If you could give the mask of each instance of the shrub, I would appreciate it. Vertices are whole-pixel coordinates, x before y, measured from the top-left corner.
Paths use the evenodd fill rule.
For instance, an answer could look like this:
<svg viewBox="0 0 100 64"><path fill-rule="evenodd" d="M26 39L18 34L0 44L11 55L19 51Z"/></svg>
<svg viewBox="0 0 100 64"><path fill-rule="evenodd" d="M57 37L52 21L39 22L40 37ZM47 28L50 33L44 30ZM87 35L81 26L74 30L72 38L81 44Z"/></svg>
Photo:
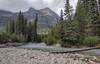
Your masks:
<svg viewBox="0 0 100 64"><path fill-rule="evenodd" d="M94 46L98 46L96 45L100 44L100 38L97 36L93 36L95 37L89 37L85 38L84 43L85 46L93 47Z"/></svg>
<svg viewBox="0 0 100 64"><path fill-rule="evenodd" d="M26 42L27 39L26 39L24 35L20 34L19 35L15 34L12 34L10 37L10 38L12 42L16 42L21 43Z"/></svg>
<svg viewBox="0 0 100 64"><path fill-rule="evenodd" d="M41 42L42 41L41 36L42 35L37 35L37 39L36 40L37 42Z"/></svg>
<svg viewBox="0 0 100 64"><path fill-rule="evenodd" d="M11 36L7 33L3 32L1 33L0 34L0 43L5 43L9 42L10 38L8 37Z"/></svg>
<svg viewBox="0 0 100 64"><path fill-rule="evenodd" d="M57 35L56 29L53 28L48 34L46 40L47 41L46 44L48 45L52 45L57 44L57 42L59 38L58 37L58 33Z"/></svg>
<svg viewBox="0 0 100 64"><path fill-rule="evenodd" d="M41 34L41 41L46 43L47 41L47 34Z"/></svg>
<svg viewBox="0 0 100 64"><path fill-rule="evenodd" d="M47 43L45 44L49 45L53 45L57 43L57 42L56 38L55 38L51 36L50 35L47 39Z"/></svg>

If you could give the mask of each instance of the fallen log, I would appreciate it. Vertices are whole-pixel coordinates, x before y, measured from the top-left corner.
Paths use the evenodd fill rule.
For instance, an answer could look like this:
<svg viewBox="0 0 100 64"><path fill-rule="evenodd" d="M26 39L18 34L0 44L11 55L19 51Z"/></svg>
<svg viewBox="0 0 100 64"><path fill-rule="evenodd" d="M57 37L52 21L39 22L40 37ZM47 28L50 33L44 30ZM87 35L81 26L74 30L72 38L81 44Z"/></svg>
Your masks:
<svg viewBox="0 0 100 64"><path fill-rule="evenodd" d="M100 49L100 47L90 47L92 48L88 48L76 50L66 51L50 51L50 53L54 53L58 54L69 53L81 52L86 51L97 49Z"/></svg>

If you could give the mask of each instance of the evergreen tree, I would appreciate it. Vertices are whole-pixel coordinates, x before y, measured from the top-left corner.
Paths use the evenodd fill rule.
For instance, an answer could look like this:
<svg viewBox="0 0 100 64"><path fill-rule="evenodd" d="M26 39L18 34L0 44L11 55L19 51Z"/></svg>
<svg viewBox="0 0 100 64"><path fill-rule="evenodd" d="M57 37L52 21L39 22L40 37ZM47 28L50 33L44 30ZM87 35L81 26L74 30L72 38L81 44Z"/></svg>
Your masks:
<svg viewBox="0 0 100 64"><path fill-rule="evenodd" d="M20 11L16 20L16 32L17 34L21 34L22 24L23 16L21 11Z"/></svg>
<svg viewBox="0 0 100 64"><path fill-rule="evenodd" d="M68 0L66 0L65 7L65 14L64 12L65 16L65 19L71 21L72 19L72 12L73 10L71 4L70 6L70 1Z"/></svg>
<svg viewBox="0 0 100 64"><path fill-rule="evenodd" d="M68 46L75 45L75 44L77 41L77 36L76 27L77 29L75 21L73 21L73 15L72 17L73 13L73 10L71 4L70 6L70 1L68 0L66 0L65 9L65 18L66 16L65 21L65 26L64 24L65 28L64 29L65 33L64 40L65 38L65 43L63 43L64 46Z"/></svg>
<svg viewBox="0 0 100 64"><path fill-rule="evenodd" d="M89 14L91 21L92 25L93 24L92 28L93 26L93 35L96 36L94 35L99 36L100 36L100 18L99 20L100 14L98 10L98 7L97 0L90 0L89 9Z"/></svg>
<svg viewBox="0 0 100 64"><path fill-rule="evenodd" d="M65 22L64 24L63 14L63 10L61 10L60 18L57 22L56 26L51 27L51 29L48 34L47 39L47 45L52 45L57 43L62 44L63 41L64 43L64 37L63 39L65 31L64 30L64 26Z"/></svg>
<svg viewBox="0 0 100 64"><path fill-rule="evenodd" d="M32 31L33 37L33 41L37 41L37 30L38 18L38 14L36 14L36 15L33 26L33 33Z"/></svg>
<svg viewBox="0 0 100 64"><path fill-rule="evenodd" d="M26 33L27 23L27 19L25 19L23 13L20 11L18 15L18 18L16 20L15 29L17 34L21 34L25 35Z"/></svg>
<svg viewBox="0 0 100 64"><path fill-rule="evenodd" d="M97 3L98 6L98 10L100 14L100 0L97 1L98 5Z"/></svg>
<svg viewBox="0 0 100 64"><path fill-rule="evenodd" d="M78 23L78 33L79 37L77 38L79 38L79 42L82 43L83 43L85 38L91 36L95 36L99 34L100 33L98 23L99 25L99 19L98 8L97 1L95 0L78 0L78 2L76 10L75 18Z"/></svg>
<svg viewBox="0 0 100 64"><path fill-rule="evenodd" d="M64 44L66 42L65 30L66 28L65 28L66 22L64 21L64 19L63 19L63 10L61 10L60 19L59 21L57 27L56 27L57 31L56 32L57 33L60 40L61 45ZM58 32L58 33L57 32Z"/></svg>
<svg viewBox="0 0 100 64"><path fill-rule="evenodd" d="M87 1L85 0L78 0L78 2L76 10L75 18L78 24L78 35L79 43L83 43L85 36L85 31L86 25L87 11Z"/></svg>
<svg viewBox="0 0 100 64"><path fill-rule="evenodd" d="M11 34L15 32L15 24L14 20L9 19L11 20L9 22L8 20L6 31L7 29L7 32Z"/></svg>
<svg viewBox="0 0 100 64"><path fill-rule="evenodd" d="M28 36L27 41L32 41L32 36L35 37L32 35L33 27L33 23L31 22L29 22L27 28L27 38Z"/></svg>
<svg viewBox="0 0 100 64"><path fill-rule="evenodd" d="M60 18L60 22L61 21L65 20L63 18L63 10L61 10Z"/></svg>

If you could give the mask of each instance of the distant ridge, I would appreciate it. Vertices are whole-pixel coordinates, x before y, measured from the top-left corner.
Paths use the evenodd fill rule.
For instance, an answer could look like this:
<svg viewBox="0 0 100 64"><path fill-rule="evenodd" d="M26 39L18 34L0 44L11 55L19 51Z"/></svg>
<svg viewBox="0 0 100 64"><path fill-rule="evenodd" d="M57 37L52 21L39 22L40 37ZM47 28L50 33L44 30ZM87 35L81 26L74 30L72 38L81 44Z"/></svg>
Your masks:
<svg viewBox="0 0 100 64"><path fill-rule="evenodd" d="M56 23L57 21L58 18L59 20L59 16L49 8L45 8L38 10L37 10L34 8L30 7L27 11L23 12L23 13L26 19L27 17L28 21L31 21L35 16L35 14L38 14L39 18L38 25L39 27L44 28L52 25ZM16 18L18 14L18 12L16 12L16 13L4 10L0 10L0 26L2 26L6 25L6 24L10 17L12 18Z"/></svg>

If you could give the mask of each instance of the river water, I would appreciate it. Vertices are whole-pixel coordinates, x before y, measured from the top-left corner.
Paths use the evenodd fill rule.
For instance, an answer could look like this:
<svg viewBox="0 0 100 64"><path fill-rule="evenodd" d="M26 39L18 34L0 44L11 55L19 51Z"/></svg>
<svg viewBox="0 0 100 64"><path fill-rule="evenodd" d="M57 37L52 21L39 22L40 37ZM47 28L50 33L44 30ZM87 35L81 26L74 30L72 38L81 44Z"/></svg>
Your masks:
<svg viewBox="0 0 100 64"><path fill-rule="evenodd" d="M40 44L30 43L22 46L19 47L24 48L28 48L41 50L46 51L52 52L53 51L71 51L84 49L86 48L64 48L51 46L47 46L43 43ZM92 49L94 50L83 51L83 53L87 53L88 54L100 56L100 49Z"/></svg>

